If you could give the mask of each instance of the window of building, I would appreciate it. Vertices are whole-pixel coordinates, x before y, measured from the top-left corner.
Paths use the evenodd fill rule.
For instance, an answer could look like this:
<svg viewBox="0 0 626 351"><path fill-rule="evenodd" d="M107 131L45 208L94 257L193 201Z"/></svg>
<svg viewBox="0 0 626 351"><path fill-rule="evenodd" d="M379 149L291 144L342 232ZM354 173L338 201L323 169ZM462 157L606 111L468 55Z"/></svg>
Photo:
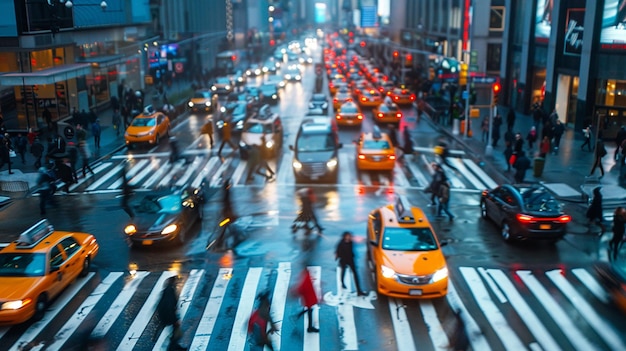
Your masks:
<svg viewBox="0 0 626 351"><path fill-rule="evenodd" d="M487 64L486 71L500 71L501 55L501 44L488 44L487 49Z"/></svg>
<svg viewBox="0 0 626 351"><path fill-rule="evenodd" d="M504 31L505 15L505 6L492 6L490 13L490 28L489 26L490 31Z"/></svg>

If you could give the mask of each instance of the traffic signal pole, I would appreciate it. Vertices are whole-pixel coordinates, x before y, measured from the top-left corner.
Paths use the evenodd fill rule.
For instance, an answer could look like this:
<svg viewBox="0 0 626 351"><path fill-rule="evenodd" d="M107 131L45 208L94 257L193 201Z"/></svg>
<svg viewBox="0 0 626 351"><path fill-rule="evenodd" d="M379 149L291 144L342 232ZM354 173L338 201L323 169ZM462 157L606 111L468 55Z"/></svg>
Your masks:
<svg viewBox="0 0 626 351"><path fill-rule="evenodd" d="M471 58L471 52L469 51L464 52L466 53L468 57L467 61L468 69L468 75L466 78L466 90L465 111L465 128L464 133L466 138L468 137L469 133L469 122L470 100L470 86L471 76L469 73L469 66Z"/></svg>
<svg viewBox="0 0 626 351"><path fill-rule="evenodd" d="M494 112L497 107L493 105L494 97L495 95L493 85L491 90L491 96L490 100L493 104L490 104L489 113L489 124L488 139L485 151L485 155L488 156L492 156L493 152L492 140L493 136L493 124Z"/></svg>

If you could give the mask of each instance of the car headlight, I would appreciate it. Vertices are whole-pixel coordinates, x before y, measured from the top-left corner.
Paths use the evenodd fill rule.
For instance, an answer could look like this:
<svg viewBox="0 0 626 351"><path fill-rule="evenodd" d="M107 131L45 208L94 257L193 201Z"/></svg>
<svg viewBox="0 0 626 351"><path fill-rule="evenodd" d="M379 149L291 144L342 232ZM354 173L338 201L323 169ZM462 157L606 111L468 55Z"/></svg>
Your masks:
<svg viewBox="0 0 626 351"><path fill-rule="evenodd" d="M161 231L162 236L163 235L166 235L176 231L178 228L176 224L171 224L167 226Z"/></svg>
<svg viewBox="0 0 626 351"><path fill-rule="evenodd" d="M393 278L395 275L396 274L394 270L390 268L383 265L381 265L381 273L383 277L388 278Z"/></svg>
<svg viewBox="0 0 626 351"><path fill-rule="evenodd" d="M0 305L0 310L16 310L21 308L31 303L33 299L27 298L26 299L20 300L9 301L5 302Z"/></svg>
<svg viewBox="0 0 626 351"><path fill-rule="evenodd" d="M124 228L124 232L128 235L132 235L136 233L137 231L136 227L135 226L131 224L132 225L128 225Z"/></svg>
<svg viewBox="0 0 626 351"><path fill-rule="evenodd" d="M211 106L211 102L210 101L206 101L208 102L205 102L205 106L210 107Z"/></svg>
<svg viewBox="0 0 626 351"><path fill-rule="evenodd" d="M300 75L296 75L295 78L297 80L301 80L301 76Z"/></svg>
<svg viewBox="0 0 626 351"><path fill-rule="evenodd" d="M302 164L297 160L293 160L292 165L294 169L298 170L302 169Z"/></svg>
<svg viewBox="0 0 626 351"><path fill-rule="evenodd" d="M333 169L337 166L338 162L336 158L333 158L326 162L326 164L327 168L332 169Z"/></svg>
<svg viewBox="0 0 626 351"><path fill-rule="evenodd" d="M448 277L448 270L446 266L444 266L444 267L436 271L433 275L431 279L432 282L434 283L439 281Z"/></svg>
<svg viewBox="0 0 626 351"><path fill-rule="evenodd" d="M244 122L243 120L239 120L238 122L237 120L236 127L238 129L239 129L243 128Z"/></svg>
<svg viewBox="0 0 626 351"><path fill-rule="evenodd" d="M242 149L243 148L247 147L247 144L245 142L241 141L240 140L239 145Z"/></svg>
<svg viewBox="0 0 626 351"><path fill-rule="evenodd" d="M326 109L328 106L328 104L327 103L323 103L322 105L322 109Z"/></svg>
<svg viewBox="0 0 626 351"><path fill-rule="evenodd" d="M286 74L285 77L287 79L291 79L291 75L290 74Z"/></svg>
<svg viewBox="0 0 626 351"><path fill-rule="evenodd" d="M217 87L216 86L212 86L211 89L212 91L216 91L217 89Z"/></svg>
<svg viewBox="0 0 626 351"><path fill-rule="evenodd" d="M259 69L256 69L255 72L255 74L259 75L261 72Z"/></svg>
<svg viewBox="0 0 626 351"><path fill-rule="evenodd" d="M277 99L277 95L276 94L272 94L272 99Z"/></svg>
<svg viewBox="0 0 626 351"><path fill-rule="evenodd" d="M195 104L191 101L189 101L187 105L190 107L193 107L194 105Z"/></svg>
<svg viewBox="0 0 626 351"><path fill-rule="evenodd" d="M279 86L282 87L286 86L285 85L285 83L286 82L283 81L279 82Z"/></svg>
<svg viewBox="0 0 626 351"><path fill-rule="evenodd" d="M226 109L223 105L220 109L220 110L222 113L226 112Z"/></svg>
<svg viewBox="0 0 626 351"><path fill-rule="evenodd" d="M238 77L237 80L239 82L243 82L243 77Z"/></svg>
<svg viewBox="0 0 626 351"><path fill-rule="evenodd" d="M151 135L155 134L156 130L152 130L148 132L147 131L146 135Z"/></svg>
<svg viewBox="0 0 626 351"><path fill-rule="evenodd" d="M225 88L226 90L230 90L231 88L231 86L230 85L226 85Z"/></svg>
<svg viewBox="0 0 626 351"><path fill-rule="evenodd" d="M266 148L269 149L273 148L274 144L274 141L270 140L271 141L267 141L265 145Z"/></svg>
<svg viewBox="0 0 626 351"><path fill-rule="evenodd" d="M249 70L247 70L246 73L246 75L250 75L253 73Z"/></svg>

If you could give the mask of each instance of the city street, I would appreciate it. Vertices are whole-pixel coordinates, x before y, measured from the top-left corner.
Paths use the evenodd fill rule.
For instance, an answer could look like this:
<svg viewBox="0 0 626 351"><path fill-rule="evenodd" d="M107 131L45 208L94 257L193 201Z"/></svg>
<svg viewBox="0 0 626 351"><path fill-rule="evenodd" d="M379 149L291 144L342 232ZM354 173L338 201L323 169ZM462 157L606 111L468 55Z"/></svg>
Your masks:
<svg viewBox="0 0 626 351"><path fill-rule="evenodd" d="M365 109L363 128L340 128L339 176L336 184L298 184L292 170L292 145L314 87L314 67L306 66L302 82L289 82L280 93L281 102L271 109L281 117L284 128L283 148L269 166L278 173L272 182L257 176L252 183L246 184L247 162L226 146L221 160L217 155L219 137L212 149L200 129L211 115L185 114L171 131L181 145L183 159L170 163L168 141L152 148L119 149L91 166L95 172L70 187L70 193L56 192L57 207L49 208L47 217L57 230L84 231L95 235L101 248L90 275L77 281L51 304L43 320L10 327L0 327L0 350L84 350L87 343L98 343L106 350L164 350L171 329L163 328L154 312L166 277L180 275L178 283L180 314L184 334L181 343L191 350L247 350L247 324L256 294L266 290L272 293L272 317L280 328L272 337L276 350L446 350L456 331L454 312L460 310L473 350L626 350L626 327L620 314L593 276L593 263L597 260L601 239L588 231L583 207L577 203L565 203L565 211L573 217L564 239L552 245L530 242L505 243L494 223L481 218L479 204L482 191L500 185L505 176L476 162L464 147L425 118L418 122L414 107L403 108L404 119L398 129L409 128L417 153L397 162L393 174L357 171L355 163L357 140L361 131L373 130L372 110ZM398 299L377 295L366 259L366 225L370 211L393 202L400 195L424 210L442 243L451 277L446 298L427 300ZM182 246L131 248L123 231L130 218L121 208L121 170L128 163L127 176L138 198L158 188L204 186L206 200L202 219ZM435 208L428 207L431 195L424 192L432 178L431 162L438 162L433 147L443 139L451 146L451 161L458 171L443 166L452 184L450 209L456 218L438 217ZM38 220L39 197L28 196L0 209L0 243L16 239L16 235ZM357 296L353 281L346 279L347 289L343 289L334 251L343 231L354 233L357 274L368 296ZM319 333L306 333L306 317L295 317L302 307L292 290L304 266L309 269L322 302L314 311L314 325L319 327ZM308 236L290 231L300 205L296 192L303 187L312 187L317 197L316 212L325 231ZM233 248L206 247L216 239L220 220L222 184L229 178L232 182L231 197L237 220L231 227L241 238Z"/></svg>

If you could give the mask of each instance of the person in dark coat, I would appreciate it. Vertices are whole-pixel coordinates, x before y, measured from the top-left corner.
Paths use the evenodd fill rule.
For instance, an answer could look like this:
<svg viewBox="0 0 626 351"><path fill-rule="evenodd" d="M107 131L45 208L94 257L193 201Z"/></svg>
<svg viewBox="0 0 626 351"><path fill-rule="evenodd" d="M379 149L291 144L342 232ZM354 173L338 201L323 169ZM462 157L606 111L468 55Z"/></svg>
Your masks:
<svg viewBox="0 0 626 351"><path fill-rule="evenodd" d="M76 169L79 156L79 152L76 146L68 146L67 149L68 158L70 167L72 172L72 176L75 182L79 181L78 180Z"/></svg>
<svg viewBox="0 0 626 351"><path fill-rule="evenodd" d="M389 124L387 133L391 142L392 142L392 145L394 148L399 146L398 140L397 131L394 125L393 124Z"/></svg>
<svg viewBox="0 0 626 351"><path fill-rule="evenodd" d="M514 178L517 183L523 183L525 178L526 171L530 168L531 164L530 160L523 151L517 154L515 162L513 166L516 170Z"/></svg>
<svg viewBox="0 0 626 351"><path fill-rule="evenodd" d="M601 174L600 178L604 177L604 171L602 163L602 159L607 153L607 151L602 140L598 139L596 143L596 146L594 152L594 163L589 175L589 177L593 176L594 173L596 168L599 167Z"/></svg>
<svg viewBox="0 0 626 351"><path fill-rule="evenodd" d="M526 139L528 142L528 143L529 150L532 150L534 146L534 144L537 140L538 136L537 134L536 127L534 126L532 126L526 137Z"/></svg>
<svg viewBox="0 0 626 351"><path fill-rule="evenodd" d="M454 312L454 317L455 323L453 332L452 336L450 340L450 345L449 350L454 351L466 351L470 346L469 339L466 328L465 323L461 315L462 312L459 310Z"/></svg>
<svg viewBox="0 0 626 351"><path fill-rule="evenodd" d="M626 138L626 127L622 125L615 138L616 148L614 154L614 159L617 160L619 159L620 149L622 144Z"/></svg>
<svg viewBox="0 0 626 351"><path fill-rule="evenodd" d="M591 130L591 126L587 126L583 131L584 142L581 146L581 150L583 150L586 145L588 147L588 151L591 152L591 137L592 132Z"/></svg>
<svg viewBox="0 0 626 351"><path fill-rule="evenodd" d="M28 144L28 140L24 137L22 133L18 133L16 137L15 136L15 140L14 144L16 149L16 153L20 156L22 164L25 164L25 156L27 149Z"/></svg>
<svg viewBox="0 0 626 351"><path fill-rule="evenodd" d="M49 107L45 107L43 113L42 111L42 116L47 125L48 130L51 131L52 129L52 115L48 108Z"/></svg>
<svg viewBox="0 0 626 351"><path fill-rule="evenodd" d="M442 167L438 163L433 163L432 166L434 171L432 180L427 189L427 192L431 192L431 203L427 206L435 206L436 204L435 200L439 193L439 187L443 182L447 181L447 177Z"/></svg>
<svg viewBox="0 0 626 351"><path fill-rule="evenodd" d="M296 289L298 295L304 308L301 312L297 314L297 318L301 317L306 312L308 316L308 325L307 332L312 333L319 332L319 329L313 326L313 320L312 316L313 308L319 301L319 299L314 288L313 283L309 270L305 267L301 274L300 282Z"/></svg>
<svg viewBox="0 0 626 351"><path fill-rule="evenodd" d="M40 199L39 198L40 215L46 215L46 207L48 203L53 203L53 192L54 194L53 184L55 180L48 171L45 167L40 167L38 171L38 177L36 182Z"/></svg>
<svg viewBox="0 0 626 351"><path fill-rule="evenodd" d="M402 150L403 152L400 158L401 159L403 159L405 155L414 155L415 153L413 140L412 139L408 127L405 127L403 131L403 138L404 144Z"/></svg>
<svg viewBox="0 0 626 351"><path fill-rule="evenodd" d="M131 219L134 218L134 212L130 204L131 199L134 193L133 188L130 184L127 175L127 163L122 166L121 172L122 184L121 205L122 209L128 214Z"/></svg>
<svg viewBox="0 0 626 351"><path fill-rule="evenodd" d="M514 109L512 108L514 107L510 107L508 112L507 115L507 130L512 130L514 127L516 118L516 114Z"/></svg>
<svg viewBox="0 0 626 351"><path fill-rule="evenodd" d="M509 172L511 168L511 164L510 161L511 157L513 154L513 149L512 144L511 142L507 142L505 146L505 151L504 149L503 154L505 158L505 162L507 166L507 172Z"/></svg>
<svg viewBox="0 0 626 351"><path fill-rule="evenodd" d="M608 252L609 260L613 261L617 260L620 248L623 242L625 232L626 228L626 209L623 207L617 207L614 213L614 216L612 229L613 235L609 242L608 248Z"/></svg>
<svg viewBox="0 0 626 351"><path fill-rule="evenodd" d="M96 149L100 149L101 131L102 131L99 119L96 119L92 124L91 130L94 140L94 146Z"/></svg>
<svg viewBox="0 0 626 351"><path fill-rule="evenodd" d="M63 190L65 193L69 193L69 187L75 182L73 177L71 168L69 164L69 159L57 159L55 162L55 171L59 178L64 184L63 186Z"/></svg>
<svg viewBox="0 0 626 351"><path fill-rule="evenodd" d="M553 148L555 151L559 149L561 138L565 131L565 127L563 123L559 120L557 120L553 130Z"/></svg>
<svg viewBox="0 0 626 351"><path fill-rule="evenodd" d="M7 163L8 167L9 174L13 174L11 166L12 166L12 162L10 156L10 150L12 149L9 134L8 136L8 133L6 134L0 138L0 170Z"/></svg>
<svg viewBox="0 0 626 351"><path fill-rule="evenodd" d="M347 266L351 269L354 279L358 296L366 296L366 292L362 291L360 285L356 270L354 259L354 254L352 236L351 232L346 231L342 233L342 238L339 242L336 248L335 255L335 260L339 259L339 264L341 271L341 278L342 288L346 290L346 286L344 282L345 273Z"/></svg>
<svg viewBox="0 0 626 351"><path fill-rule="evenodd" d="M593 191L593 197L591 203L587 209L586 216L589 220L590 224L594 224L598 225L601 229L601 236L605 231L605 227L603 223L603 198L601 192L601 187L596 187Z"/></svg>
<svg viewBox="0 0 626 351"><path fill-rule="evenodd" d="M269 292L266 291L261 293L257 296L258 306L251 315L248 322L248 339L251 351L263 351L266 346L271 350L275 350L274 349L268 334L276 333L278 330L271 319L270 310L271 309ZM268 332L268 322L270 325L270 329Z"/></svg>
<svg viewBox="0 0 626 351"><path fill-rule="evenodd" d="M42 164L41 159L44 153L44 147L42 143L40 141L38 137L36 137L33 142L32 146L31 147L31 154L34 156L35 160L34 165L36 168L40 168Z"/></svg>
<svg viewBox="0 0 626 351"><path fill-rule="evenodd" d="M516 156L517 155L523 152L524 141L522 138L521 132L520 134L519 132L515 134L515 139L513 145L513 152Z"/></svg>
<svg viewBox="0 0 626 351"><path fill-rule="evenodd" d="M492 130L492 147L497 147L498 142L500 138L500 127L502 124L502 117L498 114L496 114L493 119Z"/></svg>
<svg viewBox="0 0 626 351"><path fill-rule="evenodd" d="M157 311L160 321L167 326L172 326L173 329L170 341L170 350L183 349L177 344L182 335L181 325L178 313L178 294L176 290L176 286L178 278L177 276L172 276L167 279L164 284L164 288L160 299L157 306Z"/></svg>

